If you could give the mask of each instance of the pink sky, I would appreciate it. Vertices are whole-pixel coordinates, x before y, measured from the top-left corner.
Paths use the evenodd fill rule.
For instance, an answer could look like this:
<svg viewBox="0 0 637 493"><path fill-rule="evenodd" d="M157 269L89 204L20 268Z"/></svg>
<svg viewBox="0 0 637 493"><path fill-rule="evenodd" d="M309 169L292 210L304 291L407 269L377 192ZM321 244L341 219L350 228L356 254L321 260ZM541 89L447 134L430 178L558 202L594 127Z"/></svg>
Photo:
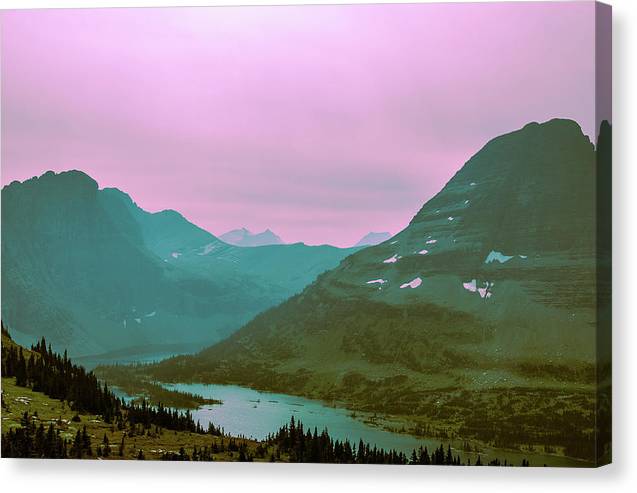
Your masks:
<svg viewBox="0 0 637 493"><path fill-rule="evenodd" d="M398 232L455 171L490 138L518 128L528 122L560 117L576 119L590 136L594 132L594 3L586 2L534 3L131 9L17 11L1 13L2 71L2 184L25 179L49 170L81 169L95 178L102 187L113 186L128 192L141 207L151 211L172 208L215 234L244 226L256 232L270 227L286 241L351 245L369 231Z"/></svg>

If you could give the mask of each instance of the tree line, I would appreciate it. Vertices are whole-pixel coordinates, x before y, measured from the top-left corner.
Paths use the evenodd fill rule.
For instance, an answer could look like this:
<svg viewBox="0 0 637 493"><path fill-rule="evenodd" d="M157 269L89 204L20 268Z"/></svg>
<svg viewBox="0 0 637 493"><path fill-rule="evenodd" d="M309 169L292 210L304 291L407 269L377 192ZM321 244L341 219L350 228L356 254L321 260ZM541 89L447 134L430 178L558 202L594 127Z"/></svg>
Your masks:
<svg viewBox="0 0 637 493"><path fill-rule="evenodd" d="M277 433L268 437L266 443L276 446L277 451L287 454L291 462L343 463L348 464L399 464L422 465L465 465L461 460L459 455L454 456L449 444L446 450L442 444L430 454L425 446L412 451L410 458L402 452L392 450L387 451L382 448L372 447L361 439L356 447L347 440L342 441L333 439L325 428L320 434L317 428L312 429L305 429L303 423L295 420L293 415L290 422L279 429ZM479 455L475 465L482 465ZM466 465L472 465L468 459Z"/></svg>
<svg viewBox="0 0 637 493"><path fill-rule="evenodd" d="M1 351L1 371L3 377L14 377L16 385L29 388L55 399L67 402L78 418L80 413L99 415L104 422L116 425L118 429L129 428L133 434L138 429L148 430L153 427L202 434L221 435L222 431L211 424L206 429L196 422L189 411L184 412L166 407L159 403L155 406L151 405L144 399L139 403L127 403L113 394L106 384L101 384L94 374L71 362L65 350L63 355L55 353L43 338L28 351L14 344L3 344ZM54 433L57 438L49 440L56 445L44 446L40 436L42 432L48 438L52 424L46 429L41 430L33 422L37 419L37 414L22 417L22 426L2 435L3 457L38 457L55 458L92 456L90 442L82 448L77 445L78 437L67 445L59 436L59 431ZM2 323L2 335L10 339L9 333ZM6 407L3 395L2 408ZM84 435L81 440L88 441Z"/></svg>
<svg viewBox="0 0 637 493"><path fill-rule="evenodd" d="M313 463L372 464L419 465L446 465L453 466L470 465L509 466L514 465L505 460L494 459L484 464L479 454L473 464L469 458L464 463L458 454L454 456L450 445L445 449L443 444L429 453L427 447L414 449L409 457L402 452L374 447L360 440L357 446L347 441L334 440L325 428L320 434L316 427L312 430L305 428L302 422L297 420L292 416L289 423L283 426L275 433L271 434L253 450L248 449L246 441L233 438L225 446L222 438L220 445L213 442L211 447L193 447L189 454L183 446L178 452L170 451L164 453L160 459L175 461L212 461L214 453L229 452L231 456L236 452L239 461L251 462L255 459L269 459L271 463L279 461ZM523 459L520 466L529 466L528 460Z"/></svg>
<svg viewBox="0 0 637 493"><path fill-rule="evenodd" d="M121 416L122 402L110 392L106 383L102 386L92 372L87 372L83 367L72 364L65 351L64 356L54 353L44 338L32 347L27 358L21 346L14 345L2 348L2 376L13 376L16 380L16 385L23 387L28 387L37 392L41 392L52 398L69 402L72 409L79 413L101 414L105 422L111 423L116 417Z"/></svg>

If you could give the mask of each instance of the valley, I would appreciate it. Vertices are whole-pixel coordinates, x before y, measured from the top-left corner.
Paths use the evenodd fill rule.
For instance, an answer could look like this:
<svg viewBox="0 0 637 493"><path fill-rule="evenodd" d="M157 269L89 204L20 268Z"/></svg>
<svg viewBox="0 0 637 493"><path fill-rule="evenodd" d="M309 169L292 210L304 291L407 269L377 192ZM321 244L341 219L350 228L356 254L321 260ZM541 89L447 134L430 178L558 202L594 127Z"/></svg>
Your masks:
<svg viewBox="0 0 637 493"><path fill-rule="evenodd" d="M354 443L361 437L380 447L407 455L421 444L445 443L472 462L481 454L515 463L530 457L532 464L595 466L610 461L611 385L610 344L610 226L595 219L608 204L611 126L603 123L595 146L574 121L558 119L532 124L489 141L429 200L399 234L370 239L370 246L346 249L302 244L230 245L193 224L176 211L146 212L119 189L99 189L95 181L81 172L51 173L2 189L2 316L20 344L45 336L55 350L64 350L125 396L189 410L203 422L261 441L297 413L308 424L333 430L336 438Z"/></svg>

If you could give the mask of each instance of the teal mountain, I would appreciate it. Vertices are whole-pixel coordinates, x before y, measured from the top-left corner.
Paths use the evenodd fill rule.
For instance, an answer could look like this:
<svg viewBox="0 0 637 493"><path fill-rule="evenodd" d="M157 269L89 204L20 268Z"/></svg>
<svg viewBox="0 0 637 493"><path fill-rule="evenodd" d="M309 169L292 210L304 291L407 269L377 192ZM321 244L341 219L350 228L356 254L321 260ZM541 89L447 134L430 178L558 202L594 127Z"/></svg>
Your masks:
<svg viewBox="0 0 637 493"><path fill-rule="evenodd" d="M2 317L17 339L27 344L43 336L58 349L68 348L71 355L80 356L137 347L181 346L193 351L226 337L260 312L283 301L301 290L323 272L338 265L341 260L355 250L324 246L314 247L298 244L242 248L230 245L186 220L181 214L172 210L150 213L138 207L128 195L117 189L100 189L92 178L77 170L58 174L50 172L23 182L14 182L2 189Z"/></svg>

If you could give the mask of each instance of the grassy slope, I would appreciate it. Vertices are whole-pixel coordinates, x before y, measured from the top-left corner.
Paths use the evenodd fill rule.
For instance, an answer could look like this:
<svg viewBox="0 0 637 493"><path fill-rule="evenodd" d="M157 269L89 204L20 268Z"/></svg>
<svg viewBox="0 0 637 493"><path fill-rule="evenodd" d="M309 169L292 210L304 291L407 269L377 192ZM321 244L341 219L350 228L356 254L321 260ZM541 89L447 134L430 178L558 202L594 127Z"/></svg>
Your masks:
<svg viewBox="0 0 637 493"><path fill-rule="evenodd" d="M101 443L105 434L107 435L112 451L108 459L137 459L140 449L142 450L146 459L160 459L163 452L171 451L177 453L182 446L190 453L194 445L199 448L210 447L214 443L220 444L222 439L214 436L167 430L160 430L159 434L126 436L123 458L118 455L122 437L127 431L120 431L115 426L102 422L99 416L84 414L80 415L81 422L72 422L75 412L65 403L48 397L42 393L33 391L27 388L16 386L13 378L2 378L3 401L7 407L2 409L2 433L13 427L19 427L21 417L25 411L31 414L37 413L37 421L44 423L46 428L50 423L54 423L56 429L60 429L63 437L72 441L78 429L86 426L94 448ZM236 452L214 453L214 460L233 461L239 459ZM245 440L248 450L254 453L257 443L249 440ZM263 460L255 457L255 461ZM228 443L227 437L224 443Z"/></svg>
<svg viewBox="0 0 637 493"><path fill-rule="evenodd" d="M178 453L181 446L185 448L188 454L194 446L201 448L205 446L211 447L213 443L221 445L221 437L161 429L159 434L144 435L140 434L133 437L125 437L124 455L119 457L119 447L123 436L128 430L118 430L114 425L102 422L99 416L87 414L80 414L80 422L71 421L77 413L69 407L68 403L51 398L40 392L35 392L28 388L16 386L14 378L2 377L2 392L1 433L4 434L9 428L21 426L20 419L25 411L31 415L37 413L37 421L43 423L47 428L50 422L61 431L62 437L72 441L78 429L86 426L92 441L93 448L101 443L106 433L113 453L106 459L137 459L141 448L146 459L160 459L163 453L170 452ZM214 455L214 460L231 461L238 460L238 453L225 451ZM244 442L253 456L258 442L249 440L237 439L237 445ZM19 347L12 339L3 333L1 339L3 347ZM38 353L22 348L26 359L33 354L38 358ZM264 459L255 456L254 461L269 460L270 455L266 454ZM228 442L227 436L225 442L226 446ZM280 459L285 461L285 455Z"/></svg>

